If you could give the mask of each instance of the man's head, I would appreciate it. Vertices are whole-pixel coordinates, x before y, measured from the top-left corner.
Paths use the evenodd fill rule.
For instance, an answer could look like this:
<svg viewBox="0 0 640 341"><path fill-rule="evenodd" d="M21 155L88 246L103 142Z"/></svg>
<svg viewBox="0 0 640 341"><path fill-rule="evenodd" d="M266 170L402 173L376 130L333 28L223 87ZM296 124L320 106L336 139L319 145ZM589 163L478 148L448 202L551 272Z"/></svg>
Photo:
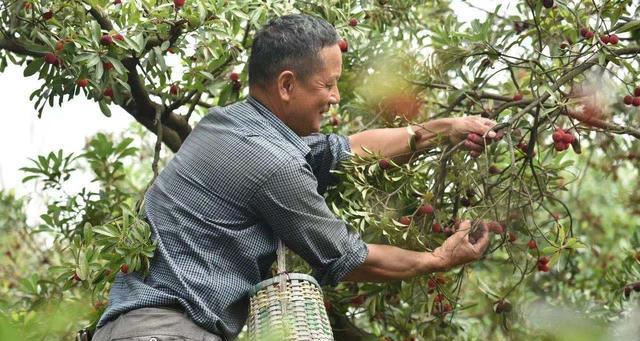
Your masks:
<svg viewBox="0 0 640 341"><path fill-rule="evenodd" d="M249 82L251 94L266 105L298 135L303 136L319 131L322 115L331 105L339 102L337 82L342 70L342 58L335 29L324 20L309 15L288 15L271 20L255 36L249 61Z"/></svg>

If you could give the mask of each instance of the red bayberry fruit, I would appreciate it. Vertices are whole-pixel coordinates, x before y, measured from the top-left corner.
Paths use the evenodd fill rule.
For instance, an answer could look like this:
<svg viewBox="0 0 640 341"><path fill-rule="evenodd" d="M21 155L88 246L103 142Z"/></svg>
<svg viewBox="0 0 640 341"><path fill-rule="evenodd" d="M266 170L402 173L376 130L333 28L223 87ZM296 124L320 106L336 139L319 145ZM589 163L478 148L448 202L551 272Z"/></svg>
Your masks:
<svg viewBox="0 0 640 341"><path fill-rule="evenodd" d="M229 76L230 80L234 82L239 81L239 74L235 72L232 72Z"/></svg>
<svg viewBox="0 0 640 341"><path fill-rule="evenodd" d="M547 256L542 256L538 259L538 263L541 264L548 264L550 260L551 259Z"/></svg>
<svg viewBox="0 0 640 341"><path fill-rule="evenodd" d="M557 142L561 142L564 132L563 130L558 128L559 129L556 129L552 135L552 137L553 141L557 143Z"/></svg>
<svg viewBox="0 0 640 341"><path fill-rule="evenodd" d="M112 44L113 42L113 41L112 37L107 34L105 34L101 37L100 42L100 43L107 46Z"/></svg>
<svg viewBox="0 0 640 341"><path fill-rule="evenodd" d="M576 139L574 135L570 133L566 132L562 135L561 140L561 141L567 144L570 144Z"/></svg>
<svg viewBox="0 0 640 341"><path fill-rule="evenodd" d="M587 31L585 35L586 40L587 39L590 39L594 37L595 33L591 31Z"/></svg>
<svg viewBox="0 0 640 341"><path fill-rule="evenodd" d="M570 43L566 40L564 41L562 41L560 45L560 49L566 49L570 47Z"/></svg>
<svg viewBox="0 0 640 341"><path fill-rule="evenodd" d="M89 80L87 79L78 79L76 82L76 83L79 87L83 87L83 88L87 86L89 82Z"/></svg>
<svg viewBox="0 0 640 341"><path fill-rule="evenodd" d="M432 227L432 231L435 233L440 233L442 232L442 228L440 224L438 223L434 223Z"/></svg>
<svg viewBox="0 0 640 341"><path fill-rule="evenodd" d="M78 282L81 281L82 281L82 280L77 273L74 273L73 277L72 278L73 280Z"/></svg>
<svg viewBox="0 0 640 341"><path fill-rule="evenodd" d="M175 53L173 48L171 47L170 46L167 50L168 52L173 54L174 53Z"/></svg>
<svg viewBox="0 0 640 341"><path fill-rule="evenodd" d="M361 294L355 297L350 300L350 303L355 306L359 306L363 304L365 301L367 297L365 294Z"/></svg>
<svg viewBox="0 0 640 341"><path fill-rule="evenodd" d="M114 5L119 5L123 2L121 0L114 0Z"/></svg>
<svg viewBox="0 0 640 341"><path fill-rule="evenodd" d="M346 39L342 39L338 41L338 46L339 44L340 49L343 53L348 51L348 43Z"/></svg>
<svg viewBox="0 0 640 341"><path fill-rule="evenodd" d="M633 286L633 290L636 292L640 292L640 282L636 282L638 283L634 283Z"/></svg>
<svg viewBox="0 0 640 341"><path fill-rule="evenodd" d="M517 235L514 233L513 232L509 232L508 234L508 238L509 242L513 242L512 243L516 241L517 239Z"/></svg>
<svg viewBox="0 0 640 341"><path fill-rule="evenodd" d="M543 6L548 9L553 8L554 4L554 1L552 0L543 0Z"/></svg>
<svg viewBox="0 0 640 341"><path fill-rule="evenodd" d="M390 169L392 166L392 165L389 161L385 159L380 159L378 163L379 167L384 170Z"/></svg>
<svg viewBox="0 0 640 341"><path fill-rule="evenodd" d="M512 97L513 101L519 101L523 99L523 97L522 93L519 92L517 93Z"/></svg>
<svg viewBox="0 0 640 341"><path fill-rule="evenodd" d="M503 300L501 300L497 302L495 306L495 312L499 314L506 313L508 313L512 311L512 306L510 302Z"/></svg>
<svg viewBox="0 0 640 341"><path fill-rule="evenodd" d="M333 307L332 308L332 303L329 301L325 299L324 302L325 309L329 312L331 311Z"/></svg>
<svg viewBox="0 0 640 341"><path fill-rule="evenodd" d="M634 96L640 96L640 86L639 86L635 88L634 91Z"/></svg>
<svg viewBox="0 0 640 341"><path fill-rule="evenodd" d="M110 87L109 87L105 89L103 93L105 95L103 96L109 97L113 97L113 89Z"/></svg>
<svg viewBox="0 0 640 341"><path fill-rule="evenodd" d="M411 223L411 218L407 216L402 216L399 220L400 224L405 225L410 225Z"/></svg>
<svg viewBox="0 0 640 341"><path fill-rule="evenodd" d="M427 285L428 283L428 288L431 289L435 289L437 286L437 281L433 279L429 279Z"/></svg>
<svg viewBox="0 0 640 341"><path fill-rule="evenodd" d="M623 100L624 104L628 105L632 105L633 100L633 96L628 95L623 98Z"/></svg>
<svg viewBox="0 0 640 341"><path fill-rule="evenodd" d="M445 296L442 294L441 293L437 294L434 298L434 302L437 303L442 302L444 300Z"/></svg>
<svg viewBox="0 0 640 341"><path fill-rule="evenodd" d="M580 29L580 34L582 37L586 37L587 33L591 31L588 28L584 27Z"/></svg>
<svg viewBox="0 0 640 341"><path fill-rule="evenodd" d="M112 270L111 269L107 269L104 271L104 275L107 277L111 275L112 274Z"/></svg>
<svg viewBox="0 0 640 341"><path fill-rule="evenodd" d="M627 299L629 298L632 291L632 288L629 286L625 286L623 290L625 298Z"/></svg>
<svg viewBox="0 0 640 341"><path fill-rule="evenodd" d="M550 270L548 264L544 263L538 263L537 266L538 271L543 272L549 272Z"/></svg>
<svg viewBox="0 0 640 341"><path fill-rule="evenodd" d="M127 265L126 263L121 265L120 270L122 273L127 274L129 272L129 268L128 263Z"/></svg>
<svg viewBox="0 0 640 341"><path fill-rule="evenodd" d="M555 150L559 152L568 149L569 145L569 144L566 143L561 141L562 142L559 142L555 143L554 148L555 146Z"/></svg>
<svg viewBox="0 0 640 341"><path fill-rule="evenodd" d="M340 123L340 121L336 116L332 116L330 120L330 124L335 127L339 125Z"/></svg>
<svg viewBox="0 0 640 341"><path fill-rule="evenodd" d="M179 87L175 84L171 84L170 89L169 91L171 95L178 95L179 91Z"/></svg>
<svg viewBox="0 0 640 341"><path fill-rule="evenodd" d="M113 39L120 41L124 41L124 36L122 34L118 33L113 36Z"/></svg>
<svg viewBox="0 0 640 341"><path fill-rule="evenodd" d="M600 39L603 44L608 44L610 41L610 36L608 35L602 35L601 34Z"/></svg>
<svg viewBox="0 0 640 341"><path fill-rule="evenodd" d="M435 210L433 206L430 204L424 204L419 207L418 212L421 215L429 215L433 214Z"/></svg>
<svg viewBox="0 0 640 341"><path fill-rule="evenodd" d="M489 221L491 222L487 223L487 227L489 231L499 234L501 234L504 232L504 228L503 227L499 222L495 221Z"/></svg>
<svg viewBox="0 0 640 341"><path fill-rule="evenodd" d="M640 106L640 96L636 97L635 96L632 102L632 105L637 107Z"/></svg>
<svg viewBox="0 0 640 341"><path fill-rule="evenodd" d="M25 9L26 10L30 10L32 7L32 3L28 2L25 2L23 5L23 6Z"/></svg>
<svg viewBox="0 0 640 341"><path fill-rule="evenodd" d="M535 240L531 239L528 243L527 245L529 249L537 249L537 244Z"/></svg>
<svg viewBox="0 0 640 341"><path fill-rule="evenodd" d="M612 45L617 45L617 44L619 41L619 37L616 35L614 34L609 36L609 43Z"/></svg>
<svg viewBox="0 0 640 341"><path fill-rule="evenodd" d="M446 313L451 312L452 308L451 304L449 303L445 303L443 307L443 312Z"/></svg>
<svg viewBox="0 0 640 341"><path fill-rule="evenodd" d="M232 83L232 87L234 91L239 91L242 87L242 83L239 81L233 81Z"/></svg>
<svg viewBox="0 0 640 341"><path fill-rule="evenodd" d="M62 50L64 47L64 42L62 41L57 41L55 46L55 50L58 51Z"/></svg>
<svg viewBox="0 0 640 341"><path fill-rule="evenodd" d="M46 63L51 64L57 64L58 60L58 59L55 54L49 52L44 55L44 59Z"/></svg>
<svg viewBox="0 0 640 341"><path fill-rule="evenodd" d="M104 62L103 64L103 68L106 70L110 70L114 68L113 64L110 62Z"/></svg>
<svg viewBox="0 0 640 341"><path fill-rule="evenodd" d="M184 6L185 2L185 0L174 0L174 5L176 9L178 9Z"/></svg>
<svg viewBox="0 0 640 341"><path fill-rule="evenodd" d="M500 170L497 165L493 164L488 168L488 172L493 175L499 174L500 172Z"/></svg>
<svg viewBox="0 0 640 341"><path fill-rule="evenodd" d="M53 12L50 10L46 10L46 11L42 13L42 19L46 21L51 19L53 16Z"/></svg>
<svg viewBox="0 0 640 341"><path fill-rule="evenodd" d="M636 252L635 257L635 258L639 263L640 261L640 251L638 252Z"/></svg>
<svg viewBox="0 0 640 341"><path fill-rule="evenodd" d="M351 20L350 18L349 25L350 26L354 27L358 25L358 20L354 18L352 18Z"/></svg>

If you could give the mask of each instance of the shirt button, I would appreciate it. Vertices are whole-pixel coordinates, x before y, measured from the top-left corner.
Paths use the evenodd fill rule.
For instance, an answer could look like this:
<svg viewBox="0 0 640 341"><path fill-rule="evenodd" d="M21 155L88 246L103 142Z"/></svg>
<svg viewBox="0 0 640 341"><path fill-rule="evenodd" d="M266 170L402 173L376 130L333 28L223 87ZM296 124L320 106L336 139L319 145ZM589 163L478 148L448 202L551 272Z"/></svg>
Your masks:
<svg viewBox="0 0 640 341"><path fill-rule="evenodd" d="M148 340L151 341L158 341L158 339L154 337L152 337Z"/></svg>

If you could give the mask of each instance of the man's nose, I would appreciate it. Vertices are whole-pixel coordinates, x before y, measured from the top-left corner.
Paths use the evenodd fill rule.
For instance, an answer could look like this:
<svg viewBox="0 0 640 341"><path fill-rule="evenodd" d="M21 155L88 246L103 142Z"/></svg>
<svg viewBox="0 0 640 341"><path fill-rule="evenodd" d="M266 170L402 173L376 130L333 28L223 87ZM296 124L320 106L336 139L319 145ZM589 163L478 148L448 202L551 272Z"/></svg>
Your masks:
<svg viewBox="0 0 640 341"><path fill-rule="evenodd" d="M338 104L340 101L340 96L339 91L337 86L335 86L334 89L330 95L330 104L335 105L333 104Z"/></svg>

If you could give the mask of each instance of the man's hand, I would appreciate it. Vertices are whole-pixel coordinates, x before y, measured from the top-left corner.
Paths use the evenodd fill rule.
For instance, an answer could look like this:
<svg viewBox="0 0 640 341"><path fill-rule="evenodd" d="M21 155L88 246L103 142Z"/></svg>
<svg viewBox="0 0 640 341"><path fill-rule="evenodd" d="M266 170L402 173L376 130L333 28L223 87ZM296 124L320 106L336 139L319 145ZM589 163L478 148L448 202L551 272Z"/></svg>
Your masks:
<svg viewBox="0 0 640 341"><path fill-rule="evenodd" d="M472 157L477 157L484 151L485 143L490 142L494 139L499 138L498 133L489 130L497 124L495 121L478 116L466 116L468 117L456 118L452 118L448 134L450 140L453 144L457 144L464 140L464 147L469 150Z"/></svg>
<svg viewBox="0 0 640 341"><path fill-rule="evenodd" d="M442 262L443 270L447 270L453 267L480 259L489 244L489 237L487 225L481 222L476 230L472 231L470 221L466 220L461 222L457 231L447 239L446 239L442 245L434 250L432 254Z"/></svg>

